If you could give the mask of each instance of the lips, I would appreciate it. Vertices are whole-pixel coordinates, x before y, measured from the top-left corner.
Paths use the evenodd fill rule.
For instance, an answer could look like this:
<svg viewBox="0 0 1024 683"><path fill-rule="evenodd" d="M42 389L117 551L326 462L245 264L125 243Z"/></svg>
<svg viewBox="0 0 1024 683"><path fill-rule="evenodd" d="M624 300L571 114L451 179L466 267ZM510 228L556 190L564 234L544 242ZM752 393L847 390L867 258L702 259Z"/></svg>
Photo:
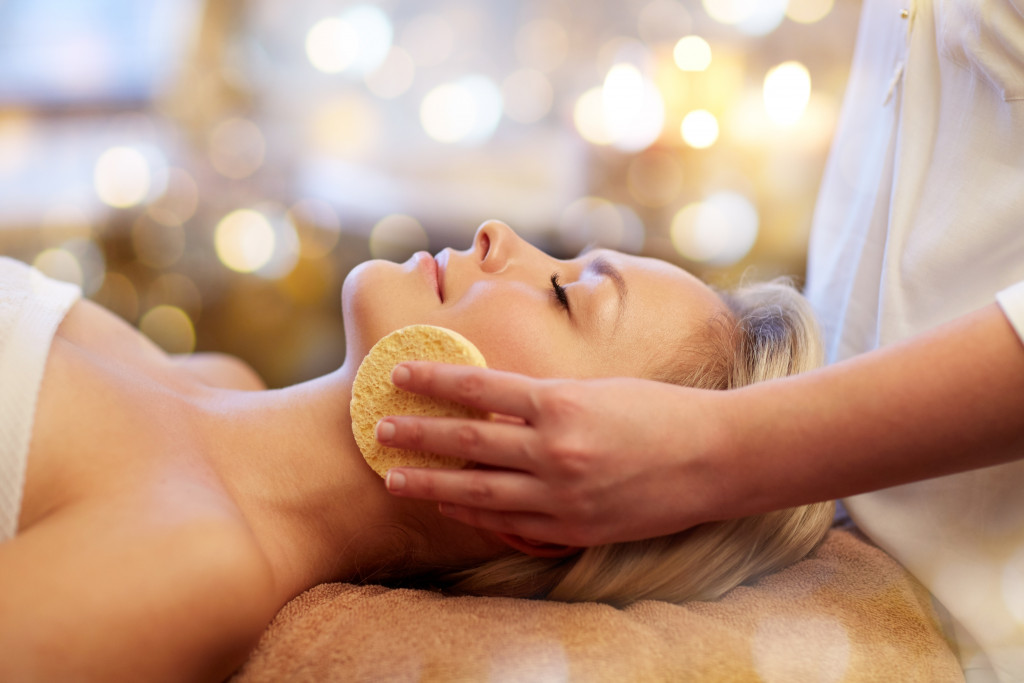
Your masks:
<svg viewBox="0 0 1024 683"><path fill-rule="evenodd" d="M444 300L443 291L443 271L433 256L426 252L418 252L416 255L417 265L418 269L424 274L429 284L435 291L442 304Z"/></svg>

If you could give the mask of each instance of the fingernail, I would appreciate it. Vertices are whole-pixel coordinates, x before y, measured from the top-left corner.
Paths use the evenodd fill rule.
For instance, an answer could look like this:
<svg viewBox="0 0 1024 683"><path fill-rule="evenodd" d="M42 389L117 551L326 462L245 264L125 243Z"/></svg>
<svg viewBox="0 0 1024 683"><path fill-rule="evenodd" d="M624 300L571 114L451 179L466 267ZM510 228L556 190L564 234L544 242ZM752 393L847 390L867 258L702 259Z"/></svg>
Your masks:
<svg viewBox="0 0 1024 683"><path fill-rule="evenodd" d="M376 430L376 438L379 442L384 443L390 442L394 438L396 431L395 425L387 420L382 420L377 423Z"/></svg>
<svg viewBox="0 0 1024 683"><path fill-rule="evenodd" d="M406 477L403 473L392 470L388 470L386 478L386 487L389 491L394 492L400 491L405 487L406 481Z"/></svg>
<svg viewBox="0 0 1024 683"><path fill-rule="evenodd" d="M391 377L394 385L399 386L406 384L411 379L411 374L408 368L402 365L398 365L393 369Z"/></svg>

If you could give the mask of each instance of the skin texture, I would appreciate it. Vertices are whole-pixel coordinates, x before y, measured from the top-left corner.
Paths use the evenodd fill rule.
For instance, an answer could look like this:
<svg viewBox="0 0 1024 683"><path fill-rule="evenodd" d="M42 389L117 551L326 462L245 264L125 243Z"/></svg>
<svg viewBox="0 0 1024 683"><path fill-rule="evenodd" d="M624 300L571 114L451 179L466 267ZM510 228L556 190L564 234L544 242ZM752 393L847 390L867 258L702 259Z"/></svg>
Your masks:
<svg viewBox="0 0 1024 683"><path fill-rule="evenodd" d="M683 271L659 262L601 251L566 263L552 259L523 242L502 223L482 225L470 249L433 258L423 253L402 264L374 261L351 272L342 289L342 307L348 343L344 365L329 375L285 389L264 391L258 377L240 361L220 356L169 357L123 321L87 300L75 303L54 336L37 402L18 536L0 545L0 681L223 680L242 663L275 613L293 596L321 582L376 577L397 563L407 572L441 565L469 566L514 552L500 537L439 515L433 503L391 496L357 451L348 410L355 371L366 352L382 335L409 324L428 323L452 328L474 341L493 366L516 372L581 377L637 372L698 321L716 313L720 304L712 292ZM614 282L593 265L600 257L617 266L630 287L625 305ZM557 555L563 549L509 537L510 544L529 552ZM556 271L565 286L570 312L555 297L550 279ZM665 295L679 301L671 315L660 311Z"/></svg>
<svg viewBox="0 0 1024 683"><path fill-rule="evenodd" d="M704 521L736 517L849 495L1019 459L1024 444L1024 347L998 307L994 304L912 340L810 373L727 392L701 391L631 379L578 382L539 381L485 370L417 363L397 367L392 376L400 387L515 416L523 423L516 427L394 417L378 428L378 437L390 445L425 449L479 460L511 471L430 472L405 468L391 471L388 484L392 494L442 501L442 512L469 524L555 543L589 545L643 538L681 530Z"/></svg>

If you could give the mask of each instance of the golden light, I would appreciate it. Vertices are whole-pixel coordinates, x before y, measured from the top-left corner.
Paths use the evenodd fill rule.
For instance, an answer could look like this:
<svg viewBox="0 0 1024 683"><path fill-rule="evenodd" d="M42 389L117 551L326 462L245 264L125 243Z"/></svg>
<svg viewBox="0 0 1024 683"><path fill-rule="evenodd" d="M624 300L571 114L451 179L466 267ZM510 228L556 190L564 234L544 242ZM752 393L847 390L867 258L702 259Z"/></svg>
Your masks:
<svg viewBox="0 0 1024 683"><path fill-rule="evenodd" d="M583 93L576 101L573 114L574 123L580 135L589 143L602 146L611 144L612 138L606 123L603 101L603 90L599 87L595 87Z"/></svg>
<svg viewBox="0 0 1024 683"><path fill-rule="evenodd" d="M702 5L706 13L717 22L728 25L736 25L746 20L756 12L759 0L702 0Z"/></svg>
<svg viewBox="0 0 1024 683"><path fill-rule="evenodd" d="M352 93L332 99L316 108L310 113L311 119L308 126L309 146L321 154L328 154L355 161L369 155L375 150L381 135L381 119L379 110L372 99L356 93Z"/></svg>
<svg viewBox="0 0 1024 683"><path fill-rule="evenodd" d="M414 253L428 248L429 242L426 232L416 219L406 215L398 214L393 214L382 219L372 228L369 240L370 255L375 258L397 261L403 261Z"/></svg>
<svg viewBox="0 0 1024 683"><path fill-rule="evenodd" d="M804 65L796 61L787 61L773 68L767 74L764 81L763 94L767 115L774 122L783 126L791 126L799 121L807 108L811 93L811 81L809 73Z"/></svg>
<svg viewBox="0 0 1024 683"><path fill-rule="evenodd" d="M216 254L223 264L232 270L243 273L252 273L267 265L273 256L276 245L275 233L267 218L259 212L251 209L239 209L225 216L216 227L214 237Z"/></svg>
<svg viewBox="0 0 1024 683"><path fill-rule="evenodd" d="M502 114L502 93L493 82L482 76L467 76L458 81L440 85L429 92L422 102L420 109L420 118L423 128L432 139L445 143L478 144L486 141L494 133Z"/></svg>
<svg viewBox="0 0 1024 683"><path fill-rule="evenodd" d="M36 256L32 263L33 267L48 277L77 285L82 288L84 279L83 267L73 253L63 248L52 248L45 250Z"/></svg>
<svg viewBox="0 0 1024 683"><path fill-rule="evenodd" d="M331 74L339 73L347 69L355 60L358 53L358 36L353 25L338 18L326 18L316 23L308 32L305 43L307 58L316 69L324 73Z"/></svg>
<svg viewBox="0 0 1024 683"><path fill-rule="evenodd" d="M99 158L94 168L94 188L101 202L115 208L128 208L142 203L150 192L151 184L151 170L146 158L139 150L131 147L118 146L106 150Z"/></svg>
<svg viewBox="0 0 1024 683"><path fill-rule="evenodd" d="M789 0L786 11L786 16L793 21L804 24L816 23L826 17L832 10L834 6L834 0Z"/></svg>
<svg viewBox="0 0 1024 683"><path fill-rule="evenodd" d="M681 125L681 135L684 142L693 148L700 149L708 148L716 142L719 136L719 123L713 114L706 110L694 110L685 116Z"/></svg>
<svg viewBox="0 0 1024 683"><path fill-rule="evenodd" d="M139 330L168 353L175 354L187 354L194 351L196 338L193 323L187 314L180 308L168 305L159 305L146 312L139 321Z"/></svg>
<svg viewBox="0 0 1024 683"><path fill-rule="evenodd" d="M670 234L673 245L682 256L692 261L718 266L730 265L739 261L750 251L756 241L760 222L756 208L742 195L732 192L719 192L709 197L704 201L687 205L676 214L671 223Z"/></svg>
<svg viewBox="0 0 1024 683"><path fill-rule="evenodd" d="M709 43L699 36L689 35L682 38L677 42L673 50L673 59L680 70L697 72L706 70L712 61L712 52Z"/></svg>
<svg viewBox="0 0 1024 683"><path fill-rule="evenodd" d="M550 112L554 99L554 90L548 78L538 70L526 68L515 71L503 81L501 90L505 114L514 121L525 124L535 123L543 118Z"/></svg>
<svg viewBox="0 0 1024 683"><path fill-rule="evenodd" d="M665 116L663 101L656 87L632 64L620 63L612 67L607 74L602 91L602 103L604 110L604 121L611 139L611 144L622 151L637 152L650 146L660 136Z"/></svg>
<svg viewBox="0 0 1024 683"><path fill-rule="evenodd" d="M220 123L210 132L208 153L212 166L224 176L233 179L243 179L250 176L263 165L266 145L262 131L255 123L241 118L231 118Z"/></svg>

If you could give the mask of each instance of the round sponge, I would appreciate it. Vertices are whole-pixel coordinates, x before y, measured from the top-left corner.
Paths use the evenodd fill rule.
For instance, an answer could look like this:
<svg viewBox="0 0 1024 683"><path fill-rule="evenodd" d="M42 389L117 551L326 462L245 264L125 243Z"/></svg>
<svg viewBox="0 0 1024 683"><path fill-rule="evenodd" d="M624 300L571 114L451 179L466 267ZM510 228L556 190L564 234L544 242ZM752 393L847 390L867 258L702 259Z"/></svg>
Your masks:
<svg viewBox="0 0 1024 683"><path fill-rule="evenodd" d="M373 470L384 478L389 469L395 466L461 468L469 464L465 460L426 452L393 448L382 445L375 439L375 426L381 418L393 415L439 416L485 419L488 413L449 401L418 395L396 388L391 381L391 371L400 362L410 360L432 361L486 367L486 362L477 348L463 336L449 329L430 325L410 325L386 335L373 346L361 363L354 380L350 410L354 437L364 458Z"/></svg>

